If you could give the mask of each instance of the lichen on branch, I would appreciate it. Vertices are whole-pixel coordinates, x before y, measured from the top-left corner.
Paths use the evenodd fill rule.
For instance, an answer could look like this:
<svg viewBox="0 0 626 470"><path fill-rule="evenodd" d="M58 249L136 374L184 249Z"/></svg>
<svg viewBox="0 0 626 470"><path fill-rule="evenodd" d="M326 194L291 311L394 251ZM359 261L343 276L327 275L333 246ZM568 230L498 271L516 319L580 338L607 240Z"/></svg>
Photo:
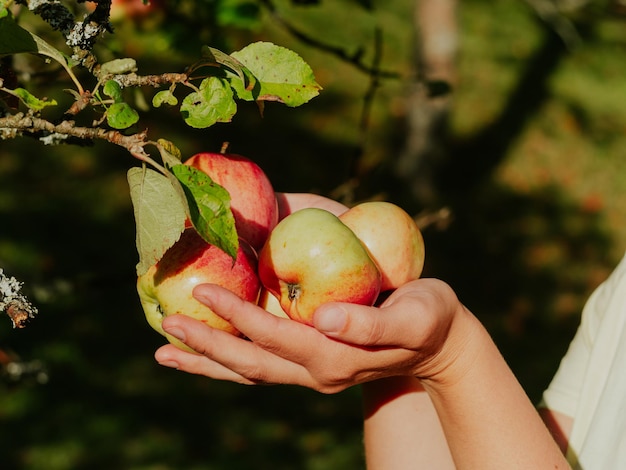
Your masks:
<svg viewBox="0 0 626 470"><path fill-rule="evenodd" d="M38 311L21 292L23 284L13 277L9 277L5 275L2 268L0 268L0 311L4 311L11 319L14 327L19 328L25 327L29 320L35 317Z"/></svg>
<svg viewBox="0 0 626 470"><path fill-rule="evenodd" d="M72 12L58 0L17 0L17 3L26 5L30 11L39 16L55 30L60 31L65 38L66 42L74 51L73 58L80 61L84 65L93 64L93 59L91 51L98 39L106 32L112 33L113 29L109 21L112 0L92 0L96 5L92 12L87 15L83 20L77 20Z"/></svg>

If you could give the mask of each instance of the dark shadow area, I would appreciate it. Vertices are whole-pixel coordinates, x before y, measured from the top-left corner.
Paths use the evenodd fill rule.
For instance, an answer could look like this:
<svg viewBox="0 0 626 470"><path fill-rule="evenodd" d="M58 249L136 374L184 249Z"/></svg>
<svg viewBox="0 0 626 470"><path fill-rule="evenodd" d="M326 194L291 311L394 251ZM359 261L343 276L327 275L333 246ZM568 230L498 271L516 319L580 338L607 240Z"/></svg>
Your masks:
<svg viewBox="0 0 626 470"><path fill-rule="evenodd" d="M476 181L467 181L464 192L459 186L447 186L441 189L450 195L449 215L425 227L426 262L423 276L440 278L452 285L459 297L486 326L529 395L536 402L552 377L576 330L585 301L594 289L611 273L617 263L613 249L615 241L603 213L583 206L560 188L550 185L524 194L493 182L488 174L482 174ZM410 187L397 179L387 176L371 183L397 203L418 212L430 208L421 206L414 198Z"/></svg>

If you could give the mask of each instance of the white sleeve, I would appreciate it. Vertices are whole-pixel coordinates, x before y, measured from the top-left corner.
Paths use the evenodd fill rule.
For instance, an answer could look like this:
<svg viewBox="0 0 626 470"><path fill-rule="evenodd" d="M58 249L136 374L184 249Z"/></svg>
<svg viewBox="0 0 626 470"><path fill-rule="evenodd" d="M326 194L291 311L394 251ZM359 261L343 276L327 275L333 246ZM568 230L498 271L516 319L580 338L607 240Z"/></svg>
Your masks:
<svg viewBox="0 0 626 470"><path fill-rule="evenodd" d="M540 406L554 410L571 417L575 416L578 405L581 390L585 382L591 353L602 321L610 307L612 299L619 285L626 278L626 256L620 263L610 277L595 290L589 298L583 310L579 327L556 373L549 386L544 392Z"/></svg>

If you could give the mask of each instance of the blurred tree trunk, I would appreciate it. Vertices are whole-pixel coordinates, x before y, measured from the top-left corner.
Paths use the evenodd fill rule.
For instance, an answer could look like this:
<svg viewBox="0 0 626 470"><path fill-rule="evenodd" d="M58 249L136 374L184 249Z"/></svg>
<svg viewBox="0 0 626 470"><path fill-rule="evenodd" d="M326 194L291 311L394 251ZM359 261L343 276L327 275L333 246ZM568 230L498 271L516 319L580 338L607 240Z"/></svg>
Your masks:
<svg viewBox="0 0 626 470"><path fill-rule="evenodd" d="M436 200L435 176L447 153L445 148L447 140L446 135L447 122L452 100L450 90L456 82L456 60L458 45L457 0L414 0L414 28L416 32L414 48L416 68L415 82L412 86L407 102L406 128L406 141L395 166L396 174L408 184L412 196L420 206L428 206Z"/></svg>
<svg viewBox="0 0 626 470"><path fill-rule="evenodd" d="M394 168L396 175L410 191L411 203L418 207L433 209L443 204L449 205L464 204L473 188L479 187L504 159L511 144L549 97L549 78L569 51L592 34L598 20L608 13L615 14L603 1L598 5L590 0L577 0L569 6L575 10L565 13L548 0L527 0L543 28L543 37L540 45L533 51L500 113L491 123L465 139L453 141L448 133L448 119L452 106L452 94L446 84L453 90L456 82L456 56L458 47L457 0L415 0L415 23L416 79L407 101L406 130L406 141Z"/></svg>

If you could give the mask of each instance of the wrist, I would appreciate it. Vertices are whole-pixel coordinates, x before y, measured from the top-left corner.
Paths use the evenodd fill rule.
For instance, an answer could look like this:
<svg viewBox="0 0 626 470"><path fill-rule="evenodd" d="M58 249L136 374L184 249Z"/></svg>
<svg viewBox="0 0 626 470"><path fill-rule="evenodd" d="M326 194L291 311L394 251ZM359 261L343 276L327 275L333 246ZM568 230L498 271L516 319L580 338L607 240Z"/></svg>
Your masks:
<svg viewBox="0 0 626 470"><path fill-rule="evenodd" d="M459 382L466 375L474 369L477 361L486 344L491 343L491 338L486 330L476 317L464 306L464 305L459 302L455 308L447 335L442 347L416 376L427 390L449 386Z"/></svg>

